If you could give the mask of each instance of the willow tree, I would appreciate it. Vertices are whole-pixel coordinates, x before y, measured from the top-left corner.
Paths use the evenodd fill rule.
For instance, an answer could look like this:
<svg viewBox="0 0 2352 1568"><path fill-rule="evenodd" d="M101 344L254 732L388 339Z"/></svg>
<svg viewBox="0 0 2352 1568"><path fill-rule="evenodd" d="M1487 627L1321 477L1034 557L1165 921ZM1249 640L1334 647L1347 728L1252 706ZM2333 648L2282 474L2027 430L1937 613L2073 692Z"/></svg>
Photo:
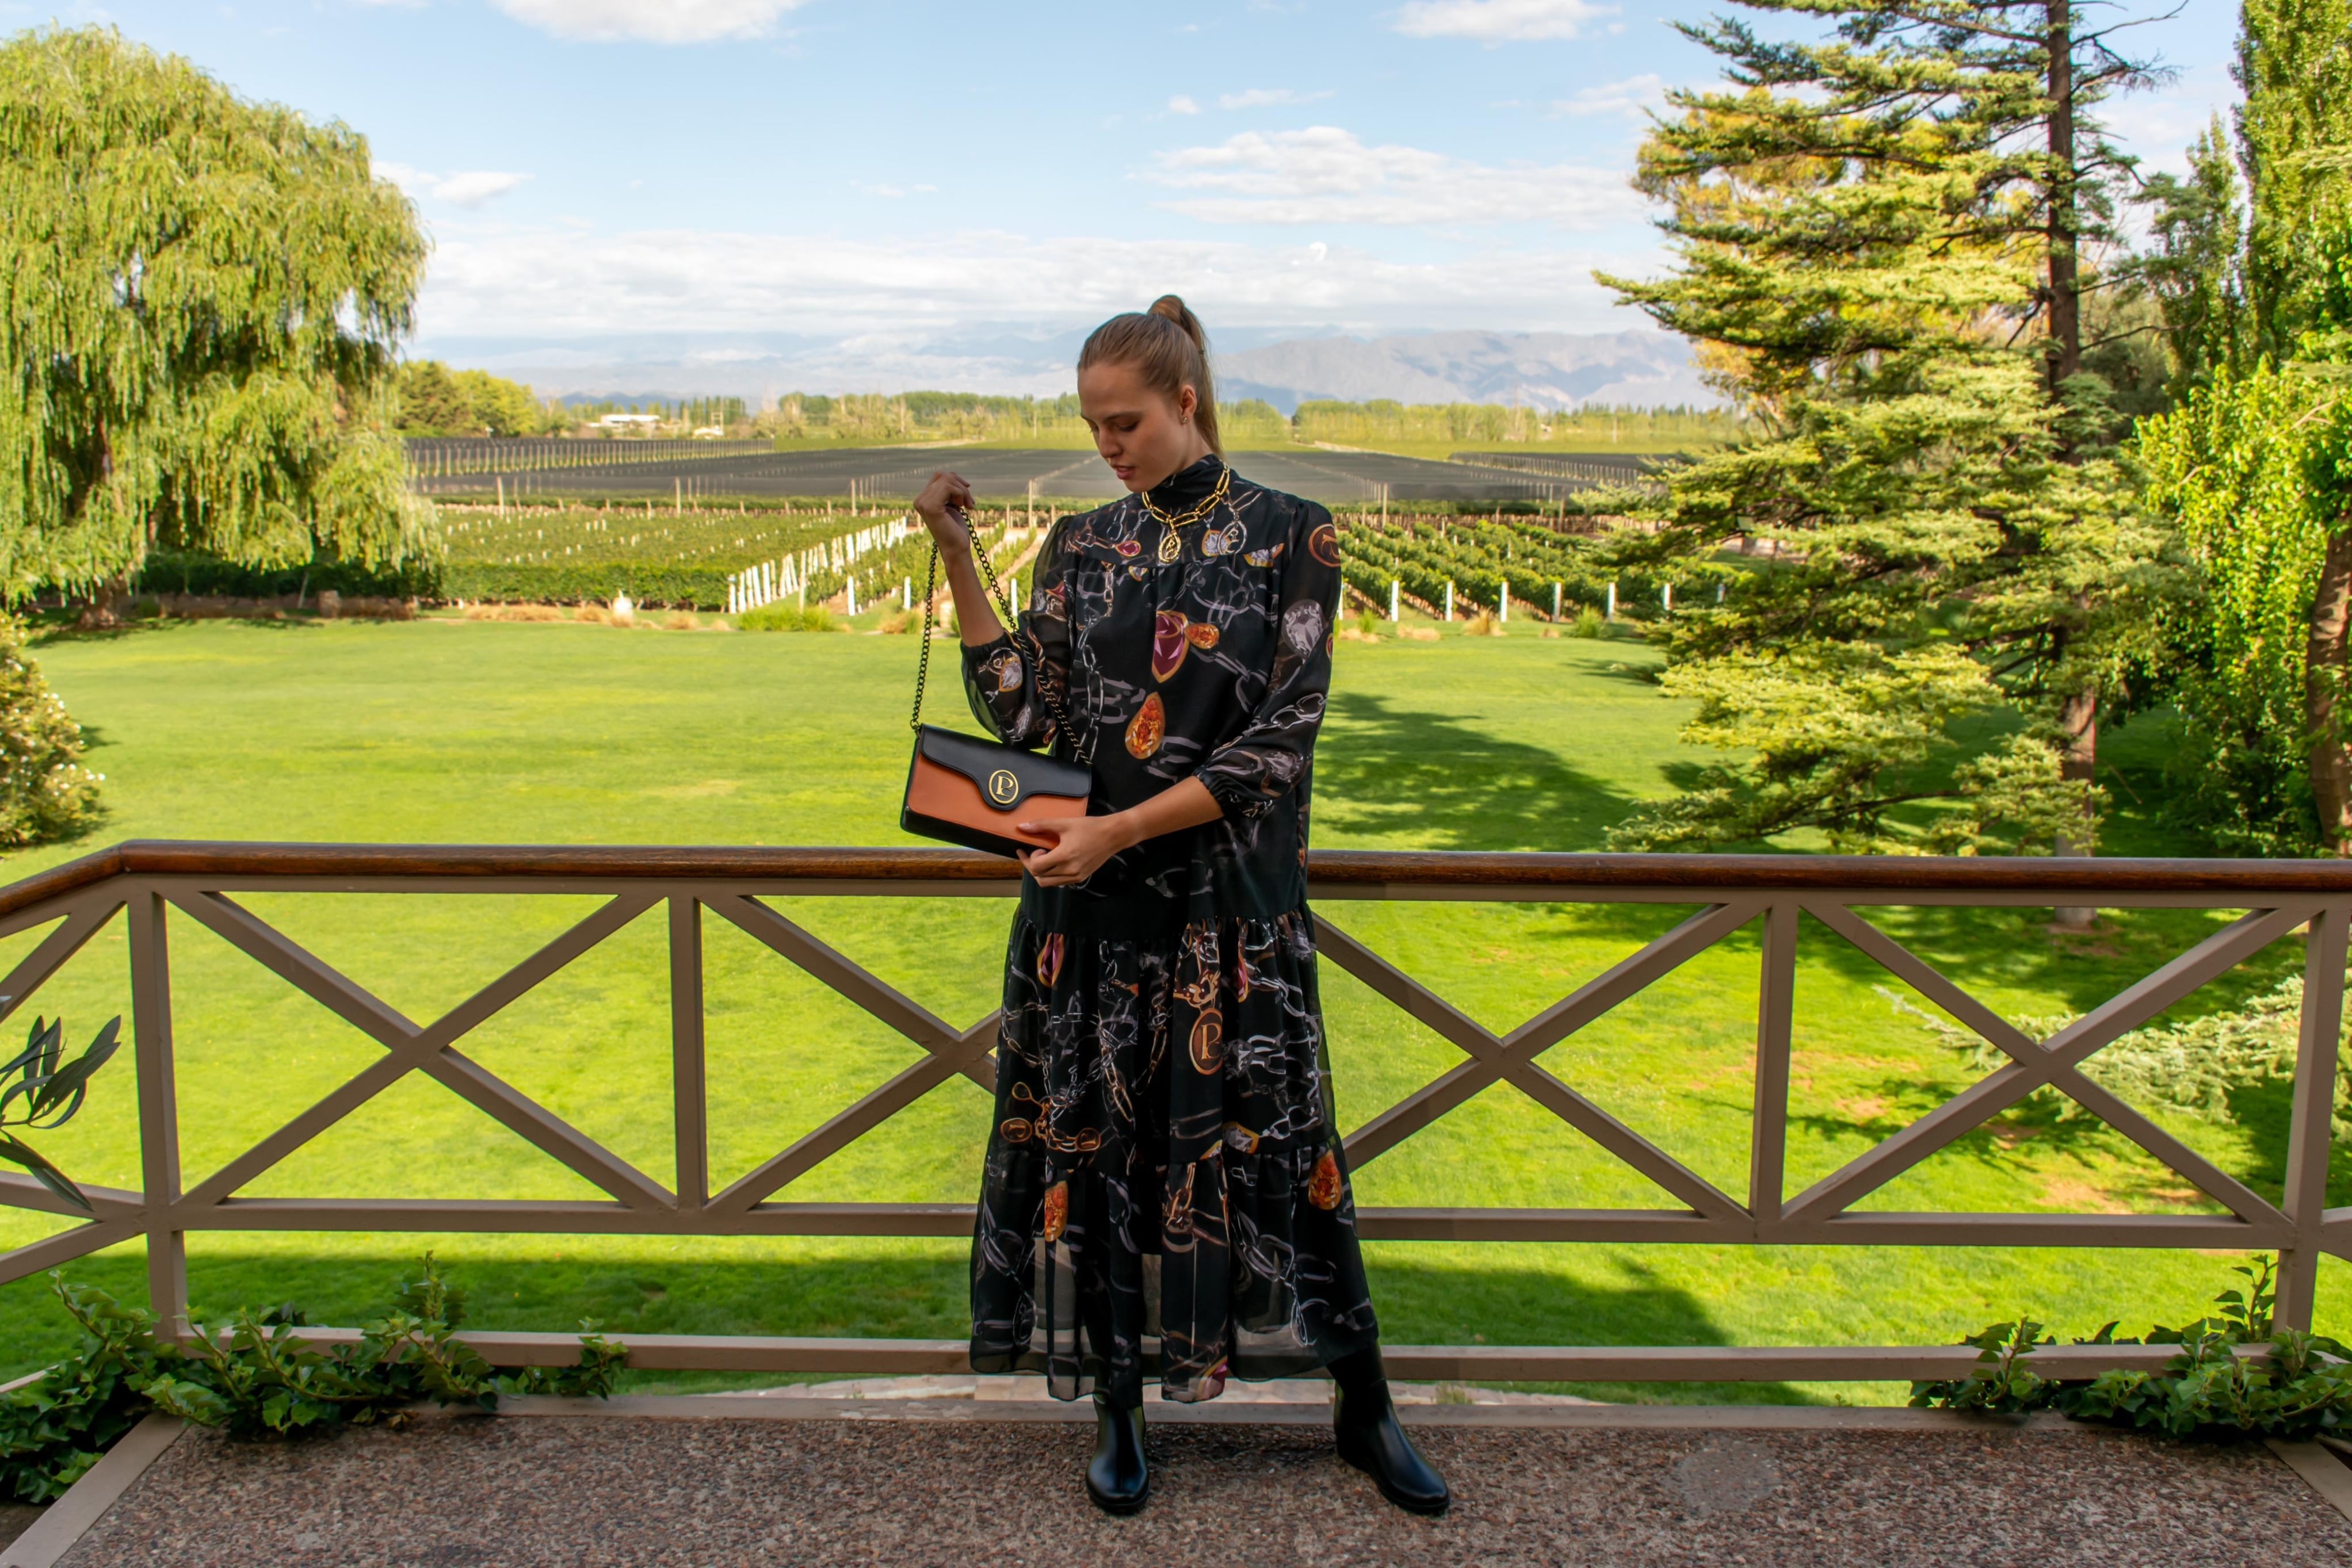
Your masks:
<svg viewBox="0 0 2352 1568"><path fill-rule="evenodd" d="M375 564L397 563L426 546L430 517L407 497L384 407L395 342L407 332L426 250L412 205L394 186L373 178L365 140L341 123L316 124L285 107L246 102L185 60L155 53L105 29L25 33L0 46L0 597L17 602L40 591L88 591L125 579L158 544L197 549L255 566L290 564L321 552Z"/></svg>
<svg viewBox="0 0 2352 1568"><path fill-rule="evenodd" d="M1769 41L1734 18L1683 30L1723 58L1727 86L1675 92L1642 147L1637 185L1663 203L1675 267L1657 280L1602 279L1664 326L1693 339L1717 382L1755 418L1752 438L1675 473L1656 531L1622 545L1654 571L1704 573L1727 543L1765 548L1774 564L1731 579L1720 605L1702 601L1667 623L1668 687L1700 700L1690 738L1735 753L1696 789L1626 824L1621 841L1670 848L1818 829L1842 848L1969 848L1988 838L2062 852L2089 848L2096 713L2149 641L2133 596L2159 588L2155 538L2127 515L2103 384L2084 369L2084 245L2104 234L2120 158L2091 113L2102 95L2147 78L2063 0L1743 0L1752 10L1821 17L1834 24L1820 42ZM1966 765L1955 722L1989 714L2015 732L1993 754ZM1959 801L1932 832L1904 827L1904 808Z"/></svg>

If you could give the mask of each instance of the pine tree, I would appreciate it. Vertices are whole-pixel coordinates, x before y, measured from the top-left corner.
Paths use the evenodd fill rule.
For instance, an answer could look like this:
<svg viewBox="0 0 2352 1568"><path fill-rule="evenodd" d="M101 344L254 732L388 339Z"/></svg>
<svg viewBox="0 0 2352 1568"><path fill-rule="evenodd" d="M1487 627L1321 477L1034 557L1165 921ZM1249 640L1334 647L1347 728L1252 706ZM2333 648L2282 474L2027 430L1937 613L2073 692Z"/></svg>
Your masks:
<svg viewBox="0 0 2352 1568"><path fill-rule="evenodd" d="M285 108L245 103L184 59L158 55L104 29L26 33L0 46L0 598L17 600L47 586L83 591L125 580L157 544L202 549L249 565L309 560L317 549L376 563L397 561L425 545L430 516L406 496L401 451L383 430L394 343L407 330L426 249L410 204L393 185L372 178L364 140L341 124L315 125Z"/></svg>
<svg viewBox="0 0 2352 1568"><path fill-rule="evenodd" d="M1813 827L1841 848L1972 848L1990 836L2059 852L2088 850L2097 798L2091 779L2099 705L2153 649L2136 601L2162 590L2155 538L2125 509L2105 385L2084 371L2083 246L2107 234L2114 177L2126 165L2088 111L2104 94L2149 78L2063 4L1832 4L1828 0L1746 0L1754 9L1833 18L1828 42L1769 43L1736 19L1683 29L1726 60L1727 89L1678 92L1643 146L1637 183L1667 204L1676 269L1658 282L1602 279L1668 328L1696 339L1718 382L1759 421L1761 435L1675 473L1657 532L1619 547L1654 570L1698 571L1726 544L1771 552L1771 565L1739 576L1723 605L1685 611L1666 629L1667 687L1702 701L1690 738L1754 757L1714 769L1698 789L1627 824L1622 841L1660 847L1736 841ZM1949 727L1964 714L2009 714L2010 739L1968 766ZM1906 829L1897 809L1940 799L1966 807Z"/></svg>

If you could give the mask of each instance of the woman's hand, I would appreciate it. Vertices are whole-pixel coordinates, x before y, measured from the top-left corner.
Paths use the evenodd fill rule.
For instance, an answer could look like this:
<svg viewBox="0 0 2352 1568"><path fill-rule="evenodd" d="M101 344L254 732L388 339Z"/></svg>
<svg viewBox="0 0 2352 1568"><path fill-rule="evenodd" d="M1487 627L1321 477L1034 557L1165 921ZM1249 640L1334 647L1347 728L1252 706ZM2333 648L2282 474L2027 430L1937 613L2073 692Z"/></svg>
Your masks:
<svg viewBox="0 0 2352 1568"><path fill-rule="evenodd" d="M1125 812L1104 815L1018 822L1019 831L1053 837L1056 841L1051 848L1023 851L1020 857L1024 867L1042 888L1072 885L1087 878L1111 857L1139 841Z"/></svg>
<svg viewBox="0 0 2352 1568"><path fill-rule="evenodd" d="M974 502L970 486L961 476L950 470L938 470L913 504L944 556L951 560L969 552L972 543L968 527L950 511L968 513Z"/></svg>

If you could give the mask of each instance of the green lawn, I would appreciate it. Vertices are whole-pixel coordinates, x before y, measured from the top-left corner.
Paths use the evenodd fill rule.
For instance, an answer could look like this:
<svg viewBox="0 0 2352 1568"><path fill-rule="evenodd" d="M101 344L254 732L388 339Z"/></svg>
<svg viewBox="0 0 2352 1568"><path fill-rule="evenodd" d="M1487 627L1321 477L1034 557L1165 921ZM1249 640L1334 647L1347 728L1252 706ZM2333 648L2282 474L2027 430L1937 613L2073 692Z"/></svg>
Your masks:
<svg viewBox="0 0 2352 1568"><path fill-rule="evenodd" d="M434 620L404 624L173 624L48 643L40 662L93 738L113 817L89 842L17 856L13 876L128 836L471 842L893 843L914 646L904 637L684 632ZM2192 1316L2227 1275L2228 1259L2166 1253L1384 1244L1370 1249L1387 1335L1395 1343L1798 1343L1945 1341L2025 1308L2066 1331ZM1583 849L1690 763L1639 643L1446 637L1343 644L1317 780L1318 844L1455 849ZM198 1236L191 1281L199 1313L297 1300L320 1322L351 1322L378 1301L405 1260L430 1245L450 1263L486 1325L564 1329L591 1315L613 1331L956 1336L963 1331L964 1256L955 1242ZM914 1050L715 918L708 922L714 1178L730 1180L911 1060ZM1547 1064L1720 1185L1744 1182L1757 953L1746 932L1550 1053ZM480 1031L467 1051L661 1179L668 1178L667 1006L659 916L644 919ZM375 1054L361 1037L183 918L172 925L185 1156L192 1180L262 1135ZM1954 1055L1876 993L1886 977L1809 925L1799 982L1792 1191L1969 1081ZM1331 904L1323 912L1495 1028L1510 1027L1681 917L1682 911L1630 906ZM314 894L254 897L259 911L415 1018L446 1008L591 905L585 899ZM253 1186L254 1195L568 1197L586 1186L425 1079L410 1079ZM1360 1173L1370 1204L1656 1204L1660 1196L1507 1089L1492 1090ZM2095 936L2061 942L2039 912L1924 912L1894 920L1906 940L2012 1016L2081 1010L2215 927L2221 917L2166 911L2107 918ZM1872 1207L2208 1209L2116 1136L2029 1111L2000 1119L1873 1197ZM991 1006L1008 904L982 899L799 901L790 914L953 1022ZM793 1198L968 1199L976 1184L985 1100L958 1081L789 1189ZM1345 1122L1353 1124L1459 1058L1333 969L1328 989ZM128 1062L105 1076L82 1119L44 1145L78 1176L135 1186L136 1146ZM2284 1090L2242 1094L2234 1124L2169 1119L2179 1134L2273 1197L2285 1143ZM79 1037L128 1004L119 925L43 992ZM2162 732L2128 726L2108 740L2125 806L2111 849L2174 848L2132 803L2155 800ZM68 1342L39 1280L0 1288L0 1376L37 1364ZM83 1261L72 1272L142 1293L136 1248ZM2265 985L2300 958L2283 945L2199 1007ZM1745 1397L1887 1397L1890 1388L1739 1390ZM2331 1262L2322 1314L2341 1332L2352 1291ZM0 1244L54 1229L47 1217L2 1215ZM2352 1164L2339 1156L2333 1202L2352 1201ZM932 716L958 722L946 687Z"/></svg>

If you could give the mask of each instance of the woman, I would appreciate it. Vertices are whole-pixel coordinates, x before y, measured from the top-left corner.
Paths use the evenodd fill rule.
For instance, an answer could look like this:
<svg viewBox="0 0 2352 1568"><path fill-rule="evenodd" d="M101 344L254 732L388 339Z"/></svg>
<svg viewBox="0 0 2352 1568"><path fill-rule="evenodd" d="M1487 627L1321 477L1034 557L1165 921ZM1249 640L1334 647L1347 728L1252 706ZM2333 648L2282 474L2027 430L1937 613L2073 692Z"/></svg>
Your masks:
<svg viewBox="0 0 2352 1568"><path fill-rule="evenodd" d="M938 473L917 503L948 566L973 709L1003 741L1090 762L1095 797L1087 818L1018 824L1053 845L1030 852L1009 950L992 1132L974 1241L972 1365L982 1373L1042 1366L1057 1398L1092 1393L1100 1427L1087 1490L1105 1511L1129 1513L1146 1501L1141 1396L1151 1338L1164 1399L1213 1399L1230 1375L1262 1378L1330 1369L1339 1451L1402 1508L1438 1513L1450 1494L1398 1427L1381 1366L1332 1102L1305 885L1309 761L1328 689L1340 559L1328 511L1244 480L1222 461L1202 329L1173 296L1097 329L1078 359L1079 403L1103 456L1131 495L1057 524L1040 553L1018 643L1002 627L977 575L961 515L971 493L954 473ZM1076 735L1059 735L1044 685L1062 700Z"/></svg>

